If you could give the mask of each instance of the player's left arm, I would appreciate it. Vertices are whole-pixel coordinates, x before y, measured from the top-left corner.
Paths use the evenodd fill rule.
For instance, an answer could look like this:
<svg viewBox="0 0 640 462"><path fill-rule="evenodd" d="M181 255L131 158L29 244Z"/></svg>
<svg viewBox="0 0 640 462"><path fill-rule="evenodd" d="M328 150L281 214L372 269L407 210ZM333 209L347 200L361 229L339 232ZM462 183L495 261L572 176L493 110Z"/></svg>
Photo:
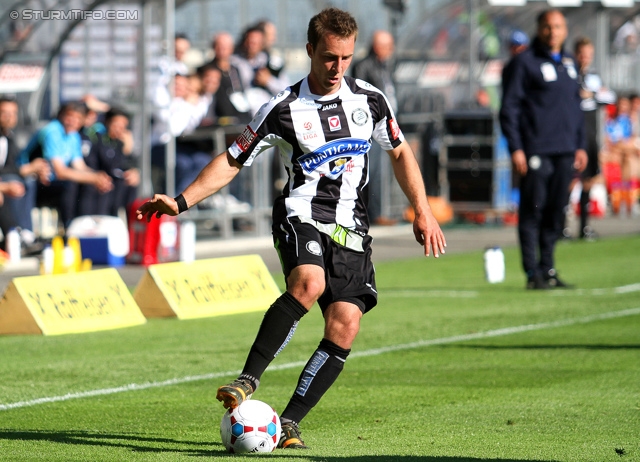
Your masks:
<svg viewBox="0 0 640 462"><path fill-rule="evenodd" d="M446 241L443 233L431 210L419 166L412 149L404 139L396 148L387 151L390 157L395 177L414 210L415 214L413 229L417 242L424 246L425 256L429 256L431 248L436 258L445 253Z"/></svg>

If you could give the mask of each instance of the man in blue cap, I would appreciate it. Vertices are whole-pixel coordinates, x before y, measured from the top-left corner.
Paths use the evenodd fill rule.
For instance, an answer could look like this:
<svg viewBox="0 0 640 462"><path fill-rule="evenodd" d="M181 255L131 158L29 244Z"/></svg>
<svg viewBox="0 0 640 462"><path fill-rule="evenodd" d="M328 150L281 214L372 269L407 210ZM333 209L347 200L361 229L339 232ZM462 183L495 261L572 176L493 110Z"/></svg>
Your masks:
<svg viewBox="0 0 640 462"><path fill-rule="evenodd" d="M529 44L529 38L525 32L521 30L517 29L512 31L510 35L509 42L509 48L511 56L515 56L525 50L526 50Z"/></svg>

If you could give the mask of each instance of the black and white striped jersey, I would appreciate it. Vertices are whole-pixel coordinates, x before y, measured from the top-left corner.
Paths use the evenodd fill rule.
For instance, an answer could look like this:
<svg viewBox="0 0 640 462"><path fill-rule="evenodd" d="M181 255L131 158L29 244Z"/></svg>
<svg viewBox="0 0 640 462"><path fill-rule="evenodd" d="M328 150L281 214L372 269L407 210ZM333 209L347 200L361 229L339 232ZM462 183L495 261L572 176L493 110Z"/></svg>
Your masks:
<svg viewBox="0 0 640 462"><path fill-rule="evenodd" d="M400 145L404 138L388 101L381 91L364 81L345 76L338 92L322 97L311 93L306 78L282 91L261 108L250 123L229 149L230 154L242 165L249 166L257 155L272 147L278 147L288 174L288 183L273 207L286 207L286 217L298 216L323 223L334 223L348 229L366 232L368 227L364 189L368 182L368 155L372 137L385 150L390 150Z"/></svg>

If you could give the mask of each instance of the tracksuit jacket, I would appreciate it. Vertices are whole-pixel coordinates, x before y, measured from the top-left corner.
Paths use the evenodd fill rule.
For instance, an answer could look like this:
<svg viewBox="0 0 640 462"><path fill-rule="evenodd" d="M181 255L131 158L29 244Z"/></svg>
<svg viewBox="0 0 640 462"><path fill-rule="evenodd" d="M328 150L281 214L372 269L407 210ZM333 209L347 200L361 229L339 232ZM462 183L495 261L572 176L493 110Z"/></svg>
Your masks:
<svg viewBox="0 0 640 462"><path fill-rule="evenodd" d="M536 38L528 49L513 58L509 65L509 70L503 77L503 96L500 117L501 128L507 140L510 153L522 148L528 158L535 155L569 154L586 147L584 121L584 116L581 110L577 67L573 57L563 49L559 63L554 60L545 46Z"/></svg>

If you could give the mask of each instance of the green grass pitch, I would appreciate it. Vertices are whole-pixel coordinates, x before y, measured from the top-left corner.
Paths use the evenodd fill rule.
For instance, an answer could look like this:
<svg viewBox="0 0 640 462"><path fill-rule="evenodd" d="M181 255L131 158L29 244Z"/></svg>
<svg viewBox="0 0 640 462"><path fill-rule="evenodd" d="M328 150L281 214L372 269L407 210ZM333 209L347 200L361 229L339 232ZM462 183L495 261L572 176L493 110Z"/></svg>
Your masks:
<svg viewBox="0 0 640 462"><path fill-rule="evenodd" d="M576 461L640 461L640 236L629 236L590 243L561 242L556 255L561 276L579 287L570 291L526 292L517 249L505 249L507 276L503 284L484 282L482 252L398 261L376 265L380 304L363 319L361 331L341 377L300 426L310 451L283 451L247 457L277 461L348 462ZM255 313L188 321L152 320L143 326L97 333L53 337L21 336L0 337L0 461L157 461L232 460L220 443L219 423L224 410L215 399L215 389L241 368L263 314ZM293 339L262 378L262 386L254 396L281 411L292 392L301 368L321 339L322 319L317 307L302 320Z"/></svg>

